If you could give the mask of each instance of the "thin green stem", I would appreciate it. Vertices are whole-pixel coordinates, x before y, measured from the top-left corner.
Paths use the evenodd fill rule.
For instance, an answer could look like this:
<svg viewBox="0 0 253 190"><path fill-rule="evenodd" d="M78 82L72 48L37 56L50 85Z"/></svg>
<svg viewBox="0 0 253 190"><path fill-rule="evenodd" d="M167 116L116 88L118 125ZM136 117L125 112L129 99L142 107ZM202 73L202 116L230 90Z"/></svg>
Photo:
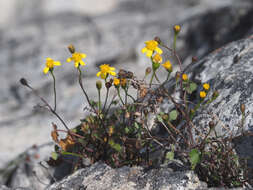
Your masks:
<svg viewBox="0 0 253 190"><path fill-rule="evenodd" d="M155 78L157 81L157 82L161 83L158 78L155 72Z"/></svg>
<svg viewBox="0 0 253 190"><path fill-rule="evenodd" d="M176 52L176 46L177 34L174 34L173 48L174 52Z"/></svg>
<svg viewBox="0 0 253 190"><path fill-rule="evenodd" d="M98 110L100 114L101 108L101 93L99 88L98 91L98 106L99 110Z"/></svg>
<svg viewBox="0 0 253 190"><path fill-rule="evenodd" d="M153 74L152 74L150 82L149 87L151 87L153 79L155 75L155 71L153 71Z"/></svg>
<svg viewBox="0 0 253 190"><path fill-rule="evenodd" d="M40 99L51 112L59 119L65 128L69 131L70 131L70 130L66 124L61 117L57 114L55 110L52 109L52 108L45 99L40 96L31 86L27 84L26 86L31 90L32 90L33 93L39 98L40 98Z"/></svg>
<svg viewBox="0 0 253 190"><path fill-rule="evenodd" d="M124 104L124 103L120 95L120 91L118 87L117 89L117 92L120 100L122 104L123 106Z"/></svg>
<svg viewBox="0 0 253 190"><path fill-rule="evenodd" d="M57 105L56 101L56 97L57 99L56 94L56 81L55 77L53 73L53 70L50 70L51 75L53 79L53 83L54 93L54 109L52 110L56 111L56 103Z"/></svg>
<svg viewBox="0 0 253 190"><path fill-rule="evenodd" d="M107 88L106 97L105 101L102 112L104 112L107 102L109 93L109 88Z"/></svg>
<svg viewBox="0 0 253 190"><path fill-rule="evenodd" d="M82 73L80 68L78 66L77 68L79 72L79 84L87 100L89 105L94 111L96 114L96 109L94 107L94 105L93 107L86 92L84 89L82 81Z"/></svg>
<svg viewBox="0 0 253 190"><path fill-rule="evenodd" d="M128 96L135 102L136 101L131 95L127 93L127 97Z"/></svg>
<svg viewBox="0 0 253 190"><path fill-rule="evenodd" d="M127 98L128 92L127 94L127 89L124 89L125 93L125 105L127 105Z"/></svg>

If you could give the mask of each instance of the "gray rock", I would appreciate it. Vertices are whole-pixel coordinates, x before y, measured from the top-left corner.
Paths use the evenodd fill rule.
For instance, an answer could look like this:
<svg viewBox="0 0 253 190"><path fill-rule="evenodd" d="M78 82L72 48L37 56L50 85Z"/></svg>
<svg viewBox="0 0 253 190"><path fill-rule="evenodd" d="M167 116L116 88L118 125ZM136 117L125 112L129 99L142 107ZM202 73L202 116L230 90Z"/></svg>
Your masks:
<svg viewBox="0 0 253 190"><path fill-rule="evenodd" d="M157 189L162 190L171 189L175 190L184 189L206 189L207 187L205 183L199 181L197 177L192 171L174 172L169 168L165 166L158 169L150 169L146 171L140 167L124 167L117 169L113 169L106 165L102 163L96 163L90 167L79 170L73 174L65 178L61 181L54 184L49 187L48 190L66 189L73 190L81 189L92 190L127 189L133 190L136 189Z"/></svg>
<svg viewBox="0 0 253 190"><path fill-rule="evenodd" d="M204 58L195 64L191 65L187 70L193 81L198 81L210 83L211 88L207 98L210 98L216 89L219 93L218 98L198 111L193 121L198 130L203 134L207 133L209 121L213 121L216 124L215 129L218 135L224 135L224 137L232 136L237 137L235 140L238 153L245 157L249 158L248 162L251 169L253 165L252 153L253 147L253 140L252 136L239 138L242 134L242 131L252 133L253 129L253 106L252 102L253 96L253 66L252 62L253 58L253 37L252 37L231 43L217 50L208 56ZM242 114L240 110L240 105L245 103L246 111L245 109L246 117L242 128ZM195 138L200 138L200 136L196 134ZM199 90L196 95L198 97Z"/></svg>

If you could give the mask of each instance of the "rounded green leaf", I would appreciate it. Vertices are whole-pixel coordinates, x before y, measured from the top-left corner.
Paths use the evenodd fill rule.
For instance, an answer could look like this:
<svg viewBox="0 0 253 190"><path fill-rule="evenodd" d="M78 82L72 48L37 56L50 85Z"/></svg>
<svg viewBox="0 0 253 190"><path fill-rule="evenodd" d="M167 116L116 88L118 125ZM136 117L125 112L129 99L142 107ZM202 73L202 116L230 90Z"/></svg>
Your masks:
<svg viewBox="0 0 253 190"><path fill-rule="evenodd" d="M58 154L56 152L52 152L51 155L51 156L53 160L57 160L58 158Z"/></svg>
<svg viewBox="0 0 253 190"><path fill-rule="evenodd" d="M178 113L176 110L172 110L169 114L169 119L172 121L177 119Z"/></svg>

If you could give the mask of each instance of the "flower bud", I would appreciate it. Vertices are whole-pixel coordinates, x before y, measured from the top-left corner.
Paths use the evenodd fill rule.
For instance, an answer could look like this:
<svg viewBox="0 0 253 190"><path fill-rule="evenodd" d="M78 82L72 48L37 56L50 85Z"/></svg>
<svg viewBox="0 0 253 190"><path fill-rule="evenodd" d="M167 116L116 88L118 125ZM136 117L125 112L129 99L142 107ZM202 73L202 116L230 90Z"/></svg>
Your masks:
<svg viewBox="0 0 253 190"><path fill-rule="evenodd" d="M192 62L197 62L198 61L197 57L193 56L192 58Z"/></svg>
<svg viewBox="0 0 253 190"><path fill-rule="evenodd" d="M180 32L181 28L179 25L175 25L173 28L176 35Z"/></svg>
<svg viewBox="0 0 253 190"><path fill-rule="evenodd" d="M68 49L72 55L73 54L75 53L75 48L71 43L68 47Z"/></svg>
<svg viewBox="0 0 253 190"><path fill-rule="evenodd" d="M112 85L113 84L109 81L110 82L106 82L105 85L108 90Z"/></svg>
<svg viewBox="0 0 253 190"><path fill-rule="evenodd" d="M244 114L245 112L245 104L241 104L240 107L241 112Z"/></svg>
<svg viewBox="0 0 253 190"><path fill-rule="evenodd" d="M151 73L152 70L151 67L147 67L145 73L146 76Z"/></svg>
<svg viewBox="0 0 253 190"><path fill-rule="evenodd" d="M28 86L28 83L26 79L25 78L21 78L20 81L21 84L25 86Z"/></svg>
<svg viewBox="0 0 253 190"><path fill-rule="evenodd" d="M96 87L99 91L102 87L102 83L99 79L97 82L96 80Z"/></svg>
<svg viewBox="0 0 253 190"><path fill-rule="evenodd" d="M203 100L206 96L206 92L204 91L200 91L200 96Z"/></svg>
<svg viewBox="0 0 253 190"><path fill-rule="evenodd" d="M161 44L161 39L160 38L156 36L154 39L157 43L158 41L158 44Z"/></svg>
<svg viewBox="0 0 253 190"><path fill-rule="evenodd" d="M218 91L214 91L213 96L212 94L212 98L214 98L214 99L218 97L219 95Z"/></svg>
<svg viewBox="0 0 253 190"><path fill-rule="evenodd" d="M212 128L215 126L214 122L212 121L209 122L209 127Z"/></svg>
<svg viewBox="0 0 253 190"><path fill-rule="evenodd" d="M187 74L183 74L182 77L183 81L187 81L188 79L188 78Z"/></svg>

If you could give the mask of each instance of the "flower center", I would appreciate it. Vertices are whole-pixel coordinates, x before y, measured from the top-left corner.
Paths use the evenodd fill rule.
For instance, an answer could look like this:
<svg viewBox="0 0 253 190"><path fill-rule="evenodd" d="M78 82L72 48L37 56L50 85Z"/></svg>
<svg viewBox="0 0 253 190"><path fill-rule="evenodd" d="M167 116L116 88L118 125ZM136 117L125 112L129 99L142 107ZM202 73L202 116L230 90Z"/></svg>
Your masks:
<svg viewBox="0 0 253 190"><path fill-rule="evenodd" d="M156 41L152 40L147 42L146 43L146 48L152 51L154 51L156 48L158 44Z"/></svg>
<svg viewBox="0 0 253 190"><path fill-rule="evenodd" d="M77 62L81 60L82 58L81 54L79 53L75 53L72 55L72 60L73 58L74 62Z"/></svg>
<svg viewBox="0 0 253 190"><path fill-rule="evenodd" d="M54 67L54 61L53 60L49 60L46 62L46 66L51 69L52 68Z"/></svg>
<svg viewBox="0 0 253 190"><path fill-rule="evenodd" d="M110 69L108 65L102 65L101 67L101 71L102 73L106 73L110 71Z"/></svg>

